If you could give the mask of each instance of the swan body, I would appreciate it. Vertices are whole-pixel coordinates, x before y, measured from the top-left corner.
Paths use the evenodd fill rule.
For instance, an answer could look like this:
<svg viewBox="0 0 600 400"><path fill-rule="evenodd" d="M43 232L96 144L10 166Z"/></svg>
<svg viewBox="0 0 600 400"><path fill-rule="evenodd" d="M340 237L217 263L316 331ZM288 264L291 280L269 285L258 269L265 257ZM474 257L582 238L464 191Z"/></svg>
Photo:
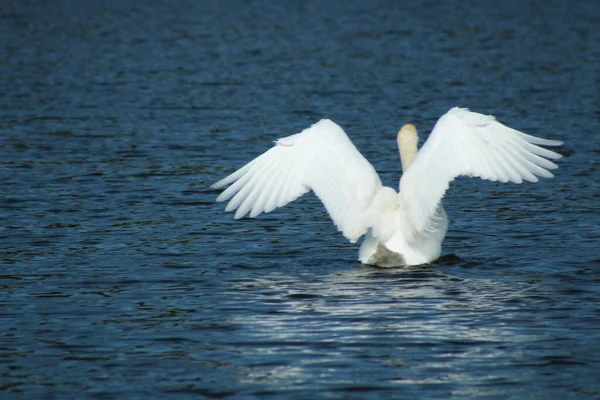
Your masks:
<svg viewBox="0 0 600 400"><path fill-rule="evenodd" d="M275 146L227 177L212 185L216 189L227 187L218 197L216 201L229 201L225 211L236 210L234 218L239 219L248 214L252 218L285 205L311 190L319 197L339 231L353 243L365 235L359 251L359 259L362 263L385 267L425 264L438 258L441 253L441 245L448 229L448 219L441 201L452 180L459 176L476 177L492 181L521 183L525 181L537 182L539 177L552 177L551 169L558 168L552 160L561 158L560 154L540 146L559 146L561 142L528 135L503 125L493 117L458 108L453 108L438 120L425 144L417 152L418 134L413 124L407 124L398 132L397 139L403 170L398 191L383 185L373 166L361 155L340 126L329 120L322 120L301 132L275 141Z"/></svg>

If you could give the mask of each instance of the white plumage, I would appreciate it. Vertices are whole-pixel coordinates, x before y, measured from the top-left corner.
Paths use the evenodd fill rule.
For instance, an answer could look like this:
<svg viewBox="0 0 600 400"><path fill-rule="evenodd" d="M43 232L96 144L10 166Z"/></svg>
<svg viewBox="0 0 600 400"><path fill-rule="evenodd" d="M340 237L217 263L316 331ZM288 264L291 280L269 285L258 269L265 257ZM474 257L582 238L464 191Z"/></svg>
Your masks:
<svg viewBox="0 0 600 400"><path fill-rule="evenodd" d="M466 109L453 108L439 119L425 144L414 156L418 139L413 125L407 125L398 133L398 141L405 171L400 181L400 192L383 186L373 166L361 155L340 126L329 120L322 120L302 132L276 141L275 146L240 169L211 186L216 189L231 185L218 196L217 201L230 200L225 211L235 211L235 219L241 218L248 214L252 217L285 205L311 190L320 198L338 229L352 242L356 242L361 235L367 235L359 251L359 260L364 263L382 266L413 265L431 262L439 257L448 222L441 200L452 180L458 176L478 177L493 181L521 183L525 180L536 183L539 177L552 177L550 170L558 166L548 159L560 159L560 154L538 146L558 146L561 142L534 137L510 128L496 121L494 117L472 112Z"/></svg>

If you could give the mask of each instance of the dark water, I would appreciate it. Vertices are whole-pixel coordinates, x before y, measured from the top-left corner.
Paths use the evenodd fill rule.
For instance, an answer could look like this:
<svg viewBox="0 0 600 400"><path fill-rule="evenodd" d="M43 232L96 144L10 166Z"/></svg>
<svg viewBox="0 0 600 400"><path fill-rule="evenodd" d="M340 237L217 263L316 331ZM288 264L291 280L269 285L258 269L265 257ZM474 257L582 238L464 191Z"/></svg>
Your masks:
<svg viewBox="0 0 600 400"><path fill-rule="evenodd" d="M330 1L98 1L6 1L0 4L0 398L346 398L466 398L567 399L600 398L600 2L590 1ZM413 122L426 134L440 115L457 105L496 115L501 121L532 134L566 141L556 178L533 185L503 185L466 179L455 182L444 203L452 222L440 262L426 266L387 270L365 267L356 262L357 248L339 235L313 195L258 220L233 221L207 186L267 149L272 139L294 133L325 116L341 124L390 186L397 186L400 167L393 139L403 123Z"/></svg>

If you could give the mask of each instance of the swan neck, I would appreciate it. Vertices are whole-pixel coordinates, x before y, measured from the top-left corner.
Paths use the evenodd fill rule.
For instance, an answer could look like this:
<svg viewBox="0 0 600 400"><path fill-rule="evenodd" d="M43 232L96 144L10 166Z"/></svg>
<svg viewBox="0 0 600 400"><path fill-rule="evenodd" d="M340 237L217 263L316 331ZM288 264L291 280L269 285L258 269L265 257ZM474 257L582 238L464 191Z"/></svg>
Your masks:
<svg viewBox="0 0 600 400"><path fill-rule="evenodd" d="M413 161L417 153L418 137L417 131L415 126L411 124L406 124L399 132L397 138L398 145L401 161L403 172L406 172L408 168Z"/></svg>

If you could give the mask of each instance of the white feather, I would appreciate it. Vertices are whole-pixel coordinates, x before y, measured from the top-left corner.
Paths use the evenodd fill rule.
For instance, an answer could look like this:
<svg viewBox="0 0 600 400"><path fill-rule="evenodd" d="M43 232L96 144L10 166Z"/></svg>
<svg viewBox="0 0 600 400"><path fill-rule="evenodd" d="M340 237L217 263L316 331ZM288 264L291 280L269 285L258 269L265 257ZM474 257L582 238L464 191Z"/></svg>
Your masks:
<svg viewBox="0 0 600 400"><path fill-rule="evenodd" d="M562 157L557 153L540 147L535 144L554 146L562 144L562 142L538 138L525 134L501 124L492 117L472 112L467 109L453 108L439 119L429 137L400 181L400 197L401 219L400 226L405 236L409 240L425 231L451 181L460 176L479 177L485 180L520 183L524 180L537 181L535 176L548 177L554 176L547 170L558 168L556 164L544 158L558 159Z"/></svg>
<svg viewBox="0 0 600 400"><path fill-rule="evenodd" d="M242 168L211 186L216 189L231 184L218 198L217 202L231 199L226 210L231 211L236 209L235 218L241 218L250 212L250 217L255 217L264 212L270 212L276 207L282 207L312 189L325 206L329 214L338 228L350 241L355 242L373 224L366 215L373 196L381 189L381 181L371 164L363 157L340 127L330 120L322 120L302 132L276 141L275 146Z"/></svg>

